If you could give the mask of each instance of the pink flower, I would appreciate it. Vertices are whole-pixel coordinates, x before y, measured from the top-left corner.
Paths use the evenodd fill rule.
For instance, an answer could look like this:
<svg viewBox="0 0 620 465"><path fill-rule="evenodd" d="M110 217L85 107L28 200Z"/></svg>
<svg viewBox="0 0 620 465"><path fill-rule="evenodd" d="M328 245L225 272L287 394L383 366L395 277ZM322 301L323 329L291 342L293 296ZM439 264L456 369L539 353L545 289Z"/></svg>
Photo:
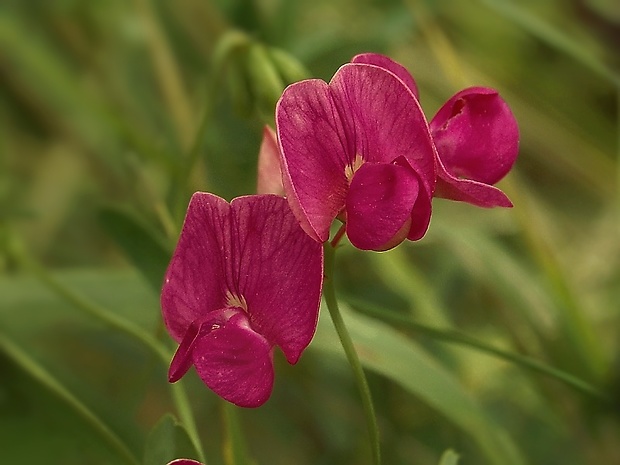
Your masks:
<svg viewBox="0 0 620 465"><path fill-rule="evenodd" d="M258 158L257 194L266 194L270 193L282 196L284 195L284 188L282 182L280 163L280 153L275 132L269 126L265 126L263 130L263 137L260 148Z"/></svg>
<svg viewBox="0 0 620 465"><path fill-rule="evenodd" d="M427 122L412 89L403 81L408 74L401 76L379 64L367 63L349 63L340 68L329 83L316 79L302 81L291 85L285 90L276 107L276 123L284 186L292 210L306 232L319 243L328 240L331 223L337 218L345 222L347 235L354 246L369 250L386 250L397 245L405 239L418 240L425 234L431 218L431 201L436 183L435 150Z"/></svg>
<svg viewBox="0 0 620 465"><path fill-rule="evenodd" d="M322 283L323 258L321 245L309 238L299 226L285 199L274 195L245 196L235 199L230 203L210 193L195 193L191 200L180 237L166 274L161 299L164 322L172 337L180 344L170 366L169 381L176 382L193 365L207 386L226 400L243 407L258 407L270 397L274 380L272 353L274 345L280 347L289 363L295 364L313 337L317 322Z"/></svg>
<svg viewBox="0 0 620 465"><path fill-rule="evenodd" d="M518 125L509 107L494 89L482 87L471 87L458 92L445 103L431 121L430 128L437 151L437 164L438 172L437 189L435 195L449 199L468 202L481 207L492 207L496 206L511 207L512 203L501 190L493 186L506 175L515 162L518 152L519 138ZM382 55L369 53L355 56L351 62L376 65L395 73L417 98L418 92L414 79L405 68L401 65Z"/></svg>
<svg viewBox="0 0 620 465"><path fill-rule="evenodd" d="M190 459L176 459L166 464L169 465L203 465L203 464L197 461Z"/></svg>

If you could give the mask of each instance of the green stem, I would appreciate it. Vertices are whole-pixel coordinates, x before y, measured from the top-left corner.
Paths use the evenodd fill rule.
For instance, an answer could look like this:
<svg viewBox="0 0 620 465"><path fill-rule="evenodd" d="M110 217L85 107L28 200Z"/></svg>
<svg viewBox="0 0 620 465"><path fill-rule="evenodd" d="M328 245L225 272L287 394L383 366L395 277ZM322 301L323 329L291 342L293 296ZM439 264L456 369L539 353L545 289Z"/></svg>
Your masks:
<svg viewBox="0 0 620 465"><path fill-rule="evenodd" d="M33 378L39 382L55 395L66 403L96 431L110 446L114 450L130 464L135 465L139 465L140 461L122 440L94 413L50 374L18 346L7 338L4 334L0 333L0 349Z"/></svg>
<svg viewBox="0 0 620 465"><path fill-rule="evenodd" d="M191 408L187 392L181 381L171 384L172 397L178 414L189 436L193 446L198 455L198 459L203 465L207 465L205 456L200 439L195 418ZM165 363L169 364L170 359L168 358Z"/></svg>
<svg viewBox="0 0 620 465"><path fill-rule="evenodd" d="M530 357L502 350L488 345L472 337L454 330L446 330L434 328L423 324L412 321L409 317L392 313L355 300L348 300L351 306L368 315L382 320L401 328L420 332L435 339L451 343L459 344L497 357L511 362L515 364L556 379L563 382L567 385L580 392L601 401L610 402L609 397L590 384L572 375L544 364Z"/></svg>
<svg viewBox="0 0 620 465"><path fill-rule="evenodd" d="M241 424L238 414L238 407L224 400L221 401L223 420L226 431L226 440L224 446L224 456L226 465L250 465L253 463L250 459Z"/></svg>
<svg viewBox="0 0 620 465"><path fill-rule="evenodd" d="M373 464L377 465L381 464L379 432L370 390L363 370L353 343L340 312L336 296L334 282L335 256L335 250L330 244L325 244L324 248L325 252L325 276L323 290L325 301L335 328L355 377L361 397L369 436L373 459Z"/></svg>
<svg viewBox="0 0 620 465"><path fill-rule="evenodd" d="M9 247L11 254L21 266L31 272L44 284L51 290L78 309L94 317L108 326L121 332L145 346L166 366L170 363L172 355L160 342L147 332L125 319L91 302L67 287L54 277L43 267L28 255L19 241L14 236L9 238L10 242ZM171 386L173 401L181 419L199 456L200 461L204 464L205 460L204 452L201 444L194 416L189 404L186 391L181 383L176 383Z"/></svg>

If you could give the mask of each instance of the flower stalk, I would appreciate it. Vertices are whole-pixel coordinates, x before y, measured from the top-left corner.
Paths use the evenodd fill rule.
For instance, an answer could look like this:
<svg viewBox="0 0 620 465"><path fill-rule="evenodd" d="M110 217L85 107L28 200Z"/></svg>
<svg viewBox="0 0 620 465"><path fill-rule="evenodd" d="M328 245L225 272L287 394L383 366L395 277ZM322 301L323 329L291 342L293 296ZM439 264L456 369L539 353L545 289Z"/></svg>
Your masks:
<svg viewBox="0 0 620 465"><path fill-rule="evenodd" d="M226 439L224 443L224 457L226 465L254 465L250 457L241 423L239 416L238 407L226 401L220 401L222 411L223 421L226 433Z"/></svg>
<svg viewBox="0 0 620 465"><path fill-rule="evenodd" d="M329 244L325 244L324 248L325 270L325 275L323 287L323 295L333 323L340 340L348 361L351 366L360 393L367 426L374 465L380 465L381 461L379 433L377 421L371 394L367 380L354 345L341 314L336 296L334 282L335 256L335 248Z"/></svg>

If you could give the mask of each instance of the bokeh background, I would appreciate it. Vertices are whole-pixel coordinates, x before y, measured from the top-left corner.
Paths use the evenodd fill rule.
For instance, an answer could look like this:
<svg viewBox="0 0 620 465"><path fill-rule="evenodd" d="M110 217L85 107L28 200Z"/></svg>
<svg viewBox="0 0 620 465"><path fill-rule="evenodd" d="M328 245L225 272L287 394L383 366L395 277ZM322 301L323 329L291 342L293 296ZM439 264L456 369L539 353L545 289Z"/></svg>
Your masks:
<svg viewBox="0 0 620 465"><path fill-rule="evenodd" d="M361 253L348 245L339 250L337 285L343 309L369 377L376 404L385 465L437 464L444 450L454 449L463 464L620 464L620 53L620 8L615 0L299 0L3 0L0 6L0 462L4 464L164 464L170 454L192 453L183 431L170 420L159 421L168 412L185 419L166 380L166 366L148 341L173 349L161 325L157 291L192 191L211 191L227 199L254 192L258 151L263 125L272 123L273 104L284 85L303 76L327 79L356 53L383 52L407 67L419 83L422 105L429 118L452 94L469 85L495 86L513 109L521 129L521 152L515 168L500 184L514 202L513 210L485 210L437 199L428 237L382 254ZM370 464L369 449L357 390L328 318L321 318L317 337L296 367L288 366L277 352L276 388L270 401L260 409L239 411L235 425L217 398L191 373L183 382L209 464L235 464L227 431L243 430L248 452L256 464L285 465ZM474 347L478 344L519 355L517 363Z"/></svg>

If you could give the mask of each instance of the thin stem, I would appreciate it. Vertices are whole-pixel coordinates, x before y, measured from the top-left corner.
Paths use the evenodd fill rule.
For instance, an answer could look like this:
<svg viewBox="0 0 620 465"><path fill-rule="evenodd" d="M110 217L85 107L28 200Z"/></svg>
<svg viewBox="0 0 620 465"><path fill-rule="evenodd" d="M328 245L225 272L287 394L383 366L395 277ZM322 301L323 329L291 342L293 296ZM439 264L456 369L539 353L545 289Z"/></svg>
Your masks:
<svg viewBox="0 0 620 465"><path fill-rule="evenodd" d="M339 229L336 233L330 244L333 249L335 249L344 235L346 231L346 223L343 223Z"/></svg>
<svg viewBox="0 0 620 465"><path fill-rule="evenodd" d="M203 465L207 465L205 455L199 435L195 418L192 410L190 404L186 389L181 381L179 381L170 385L174 404L182 423L186 430L200 461ZM169 359L167 359L165 363L169 364Z"/></svg>
<svg viewBox="0 0 620 465"><path fill-rule="evenodd" d="M140 461L122 440L91 410L69 391L55 378L26 353L18 346L7 338L4 334L0 333L0 349L30 375L67 404L97 432L119 456L124 458L127 463L134 465L139 465Z"/></svg>
<svg viewBox="0 0 620 465"><path fill-rule="evenodd" d="M227 439L224 444L224 456L226 465L249 465L253 462L250 460L240 420L238 414L238 407L224 400L221 400L223 420L225 426Z"/></svg>
<svg viewBox="0 0 620 465"><path fill-rule="evenodd" d="M351 305L363 313L382 320L401 328L420 332L437 340L457 344L486 353L511 362L520 366L556 379L582 393L601 401L610 402L609 397L592 385L572 375L544 364L530 357L502 350L488 345L472 337L457 331L434 328L411 320L409 317L388 312L356 300L348 300Z"/></svg>
<svg viewBox="0 0 620 465"><path fill-rule="evenodd" d="M357 383L362 401L367 427L370 438L370 443L373 459L373 465L379 465L381 462L379 433L378 426L370 390L363 370L353 343L340 312L336 296L334 283L335 255L335 249L327 243L324 247L325 253L325 276L323 290L325 301L335 328L340 340L352 370Z"/></svg>
<svg viewBox="0 0 620 465"><path fill-rule="evenodd" d="M30 271L44 284L51 290L78 309L94 317L108 326L125 334L149 349L166 367L169 363L172 355L159 341L150 334L127 320L91 302L67 287L53 276L42 266L29 256L15 236L9 238L10 242L9 246L11 254L21 266ZM194 416L189 404L186 391L181 383L171 384L173 402L196 450L202 463L205 463L204 452L200 440Z"/></svg>

